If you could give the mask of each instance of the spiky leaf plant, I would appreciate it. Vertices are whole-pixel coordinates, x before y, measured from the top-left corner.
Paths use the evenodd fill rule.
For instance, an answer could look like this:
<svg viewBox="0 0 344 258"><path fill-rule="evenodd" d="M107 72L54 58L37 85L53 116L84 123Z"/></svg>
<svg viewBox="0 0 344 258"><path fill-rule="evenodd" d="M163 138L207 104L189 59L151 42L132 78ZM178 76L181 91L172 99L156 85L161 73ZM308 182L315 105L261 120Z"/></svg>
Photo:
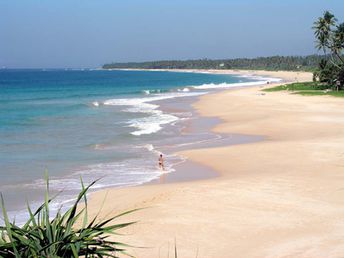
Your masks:
<svg viewBox="0 0 344 258"><path fill-rule="evenodd" d="M3 197L1 193L1 203L4 222L4 226L0 226L0 257L13 257L17 258L30 257L48 257L52 258L63 257L117 257L121 254L126 254L126 248L130 246L120 242L112 241L108 239L111 234L117 234L118 230L126 227L136 222L123 223L113 224L114 220L120 217L133 212L137 210L131 210L105 220L99 222L96 215L89 223L87 211L88 208L86 194L89 189L96 181L85 187L81 179L82 190L78 195L73 206L64 213L59 209L55 216L51 220L49 209L49 204L53 198L49 199L49 181L46 177L46 190L44 202L34 213L28 204L27 207L29 218L23 226L17 226L14 222L10 222L5 207ZM82 200L84 200L84 207L80 210L76 209Z"/></svg>

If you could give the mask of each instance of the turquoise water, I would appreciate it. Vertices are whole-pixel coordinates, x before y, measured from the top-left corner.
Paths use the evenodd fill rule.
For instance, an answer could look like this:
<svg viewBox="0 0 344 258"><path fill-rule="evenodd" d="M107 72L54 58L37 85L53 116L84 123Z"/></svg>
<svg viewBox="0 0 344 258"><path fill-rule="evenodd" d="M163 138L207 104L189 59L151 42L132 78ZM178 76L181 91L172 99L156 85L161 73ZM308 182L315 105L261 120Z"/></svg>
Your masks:
<svg viewBox="0 0 344 258"><path fill-rule="evenodd" d="M35 201L44 187L44 170L48 170L51 181L51 190L56 191L64 190L60 201L67 201L80 187L80 175L87 183L102 177L96 187L137 185L158 177L161 173L156 166L156 160L159 153L159 145L179 132L175 128L183 121L190 118L190 112L173 113L163 112L160 107L166 99L170 102L180 98L193 98L221 88L250 85L256 79L233 76L190 73L157 72L139 71L118 71L90 70L81 71L49 70L0 70L0 190L4 195L12 211L22 209L26 198ZM173 171L173 165L182 161L179 157L170 154L167 172Z"/></svg>

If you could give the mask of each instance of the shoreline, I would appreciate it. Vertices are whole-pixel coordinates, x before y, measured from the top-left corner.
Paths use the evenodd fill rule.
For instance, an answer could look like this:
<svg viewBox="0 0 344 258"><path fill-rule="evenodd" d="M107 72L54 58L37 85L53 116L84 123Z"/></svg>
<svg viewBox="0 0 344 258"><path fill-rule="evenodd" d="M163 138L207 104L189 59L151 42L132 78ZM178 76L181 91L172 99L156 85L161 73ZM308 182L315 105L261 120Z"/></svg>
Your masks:
<svg viewBox="0 0 344 258"><path fill-rule="evenodd" d="M119 68L117 69L102 69L105 70L110 70L133 71L140 71L163 72L171 72L194 73L200 73L229 75L252 76L268 76L274 78L279 78L286 82L295 82L312 81L312 73L303 71L279 71L257 70L231 69L145 69L123 68Z"/></svg>
<svg viewBox="0 0 344 258"><path fill-rule="evenodd" d="M191 107L191 103L198 101L197 97L192 96L187 98L174 98L171 100L163 100L157 101L154 103L161 107L163 110L167 103L173 104L166 109L161 111L166 114L171 114L175 113L176 115L181 114L178 124L175 126L165 125L171 127L167 129L167 136L161 138L166 138L167 141L159 142L150 142L153 149L151 151L150 147L146 147L149 153L151 152L156 153L161 150L160 147L170 144L175 147L166 149L166 154L172 154L166 157L168 168L169 171L172 166L172 168L181 161L184 163L191 163L189 164L184 164L180 166L177 166L177 171L175 172L163 174L166 179L165 181L168 182L186 181L202 179L211 178L218 174L207 166L200 165L199 163L190 162L190 161L183 162L184 158L183 157L179 158L174 154L176 150L180 151L186 148L179 143L193 143L185 147L191 148L199 146L201 144L194 144L207 138L210 139L219 136L224 141L207 141L207 143L211 143L213 145L219 145L224 144L223 142L227 140L225 136L210 133L210 128L215 126L215 122L211 122L212 119L205 118L205 122L192 125L194 132L185 133L190 135L184 139L184 136L180 137L174 137L178 135L179 127L183 126L184 123L188 123L187 121L191 121L191 125L195 119L198 120L199 115L195 115L189 120L187 119L188 115L184 115L183 113L194 113L194 109ZM97 186L92 192L99 191L103 189L113 188L118 188L118 186L112 186L110 184L117 181L110 180L101 185ZM21 209L21 207L17 208L16 207L10 211L13 217L15 217L19 210L20 213L20 221L25 221L26 211ZM131 186L140 185L151 184L159 180L159 171L155 171L157 172L154 178L158 177L157 180L153 180L151 183L152 178L148 178L148 179L132 185ZM184 171L190 171L188 170L197 171L202 171L202 173L194 173L191 175L183 176L185 175ZM61 198L60 204L61 203L66 206L67 206L73 198L68 196L69 202L65 202L65 198ZM155 162L149 159L150 165L154 168ZM202 132L197 129L197 133L194 129L198 127L203 128ZM206 136L200 135L205 132L209 135ZM234 81L238 81L240 80L234 77ZM73 190L72 188L68 194L70 195ZM131 187L130 186L119 186L120 187ZM171 75L170 76L174 77L179 75ZM211 89L212 92L215 92L216 90ZM94 148L98 148L97 144ZM217 120L216 124L220 122ZM39 200L39 194L37 198ZM205 130L204 127L208 128ZM199 137L197 134L200 133ZM165 75L168 77L169 75ZM182 121L185 119L186 121ZM240 135L239 140L240 142ZM146 181L151 180L148 182Z"/></svg>
<svg viewBox="0 0 344 258"><path fill-rule="evenodd" d="M155 102L161 107L159 109L165 113L174 113L176 106L178 106L178 112L187 112L191 114L191 119L184 121L179 121L180 125L176 127L181 128L179 138L190 137L190 136L194 138L174 147L170 146L160 146L159 151L166 155L176 155L183 160L179 163L172 166L174 171L168 173L164 173L158 178L140 185L146 185L166 183L174 183L191 181L206 180L219 176L219 173L215 170L206 165L202 165L192 161L180 153L183 151L193 149L202 149L212 147L218 147L232 145L252 143L263 140L263 137L252 135L221 133L213 133L211 129L222 123L221 120L215 117L203 117L193 106L193 104L199 101L201 97L196 97L175 99ZM224 90L218 90L218 91L206 94L207 95L215 94ZM207 135L207 137L203 138L199 135ZM168 164L168 157L166 161Z"/></svg>
<svg viewBox="0 0 344 258"><path fill-rule="evenodd" d="M231 70L197 69L104 69L107 70L120 70L137 71L176 72L197 73L238 75L244 77L256 77L260 79L267 79L271 78L273 80L277 79L282 80L279 82L271 82L267 87L273 87L281 84L294 82L297 81L306 81L310 78L310 73L306 72L275 71L255 70ZM162 182L160 178L164 178L164 183L173 183L194 181L211 179L220 175L219 172L207 165L201 165L199 162L195 162L186 157L184 161L176 165L175 171L167 173L164 173L158 178L138 185L123 187L126 188L149 185ZM241 144L254 143L259 139L259 141L264 140L264 136L253 134L255 135L247 135L239 133L233 135L239 139L232 139L228 140L228 137L232 137L233 133L224 132L220 134L221 140L216 144L212 144L212 147L218 147ZM195 108L194 103L199 102L204 95L193 97L190 105L193 113L195 111L197 119L207 119L210 117L202 116L197 108ZM185 172L185 168L191 168L203 171L199 177L195 172L193 177L188 176L183 179L183 177L177 175ZM220 94L228 90L238 90L246 88L248 86L237 86L233 88L218 89L217 91L209 93L206 95ZM207 125L209 133L215 133L211 130L223 122L216 116L211 116L211 118L216 118L218 121L214 124ZM191 144L192 146L186 149L193 149L206 148L195 144ZM96 190L92 193L109 189L119 189L116 187L108 187ZM182 149L169 154L183 156ZM249 86L249 88L259 87L260 88L267 85L260 85L258 80L257 85ZM164 111L164 103L160 103L162 111Z"/></svg>
<svg viewBox="0 0 344 258"><path fill-rule="evenodd" d="M194 162L209 166L222 175L218 177L199 181L145 185L122 189L110 189L92 193L89 204L91 216L97 212L103 199L105 204L101 213L104 216L135 208L150 207L121 220L126 221L136 220L140 222L124 233L129 234L120 239L136 246L145 246L152 247L144 250L134 249L131 253L136 257L152 257L172 252L174 239L177 239L179 254L183 257L194 257L196 252L205 257L228 257L229 252L235 257L336 257L344 251L340 244L342 238L340 218L344 211L343 194L339 179L344 177L339 172L337 152L344 150L340 143L344 136L342 132L337 138L332 135L344 121L333 119L339 115L343 115L343 110L333 114L333 110L343 106L342 100L319 97L308 98L281 92L261 94L261 86L247 88L233 89L203 96L193 105L204 117L218 117L223 121L212 130L218 133L235 133L267 136L264 141L240 145L187 150L180 152ZM305 80L305 74L289 74L283 80ZM325 110L326 115L332 114L332 118L327 120L323 116L317 117L319 110ZM329 145L336 150L325 154L323 148L329 151ZM323 169L332 173L322 173ZM216 243L216 248L208 239ZM115 198L117 202L110 201Z"/></svg>

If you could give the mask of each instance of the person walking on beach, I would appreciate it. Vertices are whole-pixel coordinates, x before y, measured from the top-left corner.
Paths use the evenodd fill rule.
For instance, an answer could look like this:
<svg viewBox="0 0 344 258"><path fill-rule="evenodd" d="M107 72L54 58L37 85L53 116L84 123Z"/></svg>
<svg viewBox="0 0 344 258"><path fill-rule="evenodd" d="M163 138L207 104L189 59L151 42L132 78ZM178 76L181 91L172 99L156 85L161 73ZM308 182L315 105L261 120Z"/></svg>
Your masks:
<svg viewBox="0 0 344 258"><path fill-rule="evenodd" d="M164 161L163 156L161 153L158 160L159 168L162 170L164 170Z"/></svg>

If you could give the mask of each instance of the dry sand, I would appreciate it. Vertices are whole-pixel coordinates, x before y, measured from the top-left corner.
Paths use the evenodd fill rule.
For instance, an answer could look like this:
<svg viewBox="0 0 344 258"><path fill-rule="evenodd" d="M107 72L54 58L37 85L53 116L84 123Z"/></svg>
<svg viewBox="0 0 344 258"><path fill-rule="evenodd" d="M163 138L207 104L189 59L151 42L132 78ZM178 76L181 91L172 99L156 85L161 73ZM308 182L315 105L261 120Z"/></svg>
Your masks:
<svg viewBox="0 0 344 258"><path fill-rule="evenodd" d="M151 207L124 218L123 221L136 220L140 222L124 232L129 235L115 238L135 245L149 247L142 249L131 249L130 253L138 257L173 257L174 238L177 243L178 257L212 257L217 258L236 257L343 257L344 251L344 99L332 97L305 97L284 92L262 93L260 87L251 88L231 90L202 97L194 106L204 116L217 116L224 121L213 130L217 132L236 133L266 136L266 140L256 143L208 149L190 150L180 153L193 161L209 166L219 172L221 176L208 180L158 185L148 185L123 189L114 189L97 192L92 195L90 204L93 215L97 212L104 198L105 202L101 213L102 217L132 208ZM282 78L289 81L298 80L311 80L311 74L303 73L254 71L249 73Z"/></svg>

